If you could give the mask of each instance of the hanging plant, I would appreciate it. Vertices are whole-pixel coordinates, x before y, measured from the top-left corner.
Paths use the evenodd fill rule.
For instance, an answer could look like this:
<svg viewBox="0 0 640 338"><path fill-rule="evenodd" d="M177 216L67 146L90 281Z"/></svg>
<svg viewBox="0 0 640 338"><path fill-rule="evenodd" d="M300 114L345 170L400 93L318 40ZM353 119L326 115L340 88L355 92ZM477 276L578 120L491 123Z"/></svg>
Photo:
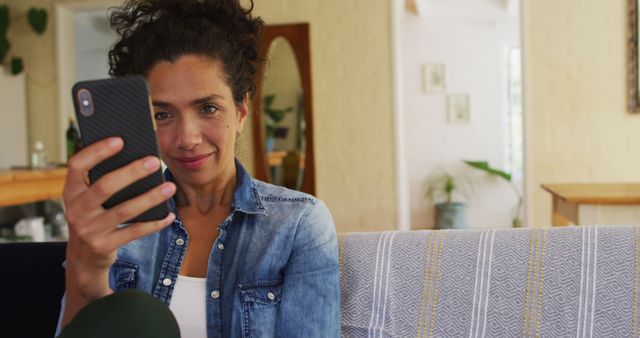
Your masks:
<svg viewBox="0 0 640 338"><path fill-rule="evenodd" d="M9 51L11 46L10 42L8 41L7 34L9 26L9 9L7 5L0 5L0 63L2 63Z"/></svg>
<svg viewBox="0 0 640 338"><path fill-rule="evenodd" d="M8 38L8 31L10 24L9 6L5 5L0 5L0 64L4 64L4 60L9 54L11 48L11 44ZM46 30L48 19L48 14L47 9L31 7L27 12L26 17L29 25L34 32L39 35L42 35ZM15 56L13 56L9 64L11 75L16 75L20 73L24 70L24 66L22 58Z"/></svg>
<svg viewBox="0 0 640 338"><path fill-rule="evenodd" d="M24 68L22 58L17 57L13 57L11 61L11 74L13 75L17 75L22 72Z"/></svg>
<svg viewBox="0 0 640 338"><path fill-rule="evenodd" d="M34 31L39 35L41 35L45 32L48 19L48 14L46 10L41 8L30 8L28 11L27 16L29 24Z"/></svg>

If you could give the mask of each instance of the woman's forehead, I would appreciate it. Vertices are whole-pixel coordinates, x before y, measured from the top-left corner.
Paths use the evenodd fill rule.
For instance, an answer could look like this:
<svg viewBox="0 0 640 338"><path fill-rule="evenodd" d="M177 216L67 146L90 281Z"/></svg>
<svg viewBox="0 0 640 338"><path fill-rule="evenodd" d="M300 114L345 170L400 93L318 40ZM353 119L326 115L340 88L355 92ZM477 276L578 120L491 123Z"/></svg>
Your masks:
<svg viewBox="0 0 640 338"><path fill-rule="evenodd" d="M181 57L173 62L163 61L156 64L149 73L148 80L152 96L165 96L179 95L183 96L187 93L194 97L201 97L215 95L226 97L232 97L232 92L227 82L223 67L220 62L196 55L189 55Z"/></svg>

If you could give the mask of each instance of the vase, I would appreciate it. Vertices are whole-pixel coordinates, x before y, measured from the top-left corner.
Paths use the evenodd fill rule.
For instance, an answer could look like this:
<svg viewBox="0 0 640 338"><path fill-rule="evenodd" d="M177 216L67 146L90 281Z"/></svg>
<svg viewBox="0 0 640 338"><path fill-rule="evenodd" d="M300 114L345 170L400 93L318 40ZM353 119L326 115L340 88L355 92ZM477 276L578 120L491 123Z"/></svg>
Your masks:
<svg viewBox="0 0 640 338"><path fill-rule="evenodd" d="M436 205L436 229L464 229L467 227L466 214L466 205L463 203L441 203Z"/></svg>
<svg viewBox="0 0 640 338"><path fill-rule="evenodd" d="M274 150L275 142L275 138L273 137L268 137L267 139L266 137L265 144L266 152L271 152Z"/></svg>

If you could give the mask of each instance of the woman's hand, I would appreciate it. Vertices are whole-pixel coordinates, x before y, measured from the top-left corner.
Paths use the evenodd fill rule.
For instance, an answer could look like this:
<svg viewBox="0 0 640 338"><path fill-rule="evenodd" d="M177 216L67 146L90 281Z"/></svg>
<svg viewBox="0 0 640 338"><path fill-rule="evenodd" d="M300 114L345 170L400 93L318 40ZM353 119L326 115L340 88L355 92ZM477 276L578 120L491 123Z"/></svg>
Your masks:
<svg viewBox="0 0 640 338"><path fill-rule="evenodd" d="M108 283L109 268L115 261L117 249L122 245L160 230L171 223L175 217L171 212L164 220L131 224L122 228L118 226L164 201L175 193L176 187L172 182L166 182L137 197L109 209L104 209L101 205L114 194L134 182L158 170L160 163L158 157L149 157L138 160L105 175L93 184L89 186L88 173L91 168L120 151L124 145L121 138L108 138L85 148L70 159L63 194L65 213L69 226L69 239L67 249L66 283L67 303L64 322L68 322L82 306L92 301L112 293Z"/></svg>

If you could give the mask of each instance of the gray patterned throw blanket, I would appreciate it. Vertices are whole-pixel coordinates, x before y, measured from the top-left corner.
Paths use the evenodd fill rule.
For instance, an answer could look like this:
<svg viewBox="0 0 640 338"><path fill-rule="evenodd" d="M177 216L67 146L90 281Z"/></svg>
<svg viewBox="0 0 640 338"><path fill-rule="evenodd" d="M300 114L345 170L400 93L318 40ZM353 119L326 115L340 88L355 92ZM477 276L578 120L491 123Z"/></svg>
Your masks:
<svg viewBox="0 0 640 338"><path fill-rule="evenodd" d="M628 337L638 337L640 333L639 312L639 250L640 228L635 226L586 226L559 228L422 231L347 234L340 236L340 261L343 337Z"/></svg>

